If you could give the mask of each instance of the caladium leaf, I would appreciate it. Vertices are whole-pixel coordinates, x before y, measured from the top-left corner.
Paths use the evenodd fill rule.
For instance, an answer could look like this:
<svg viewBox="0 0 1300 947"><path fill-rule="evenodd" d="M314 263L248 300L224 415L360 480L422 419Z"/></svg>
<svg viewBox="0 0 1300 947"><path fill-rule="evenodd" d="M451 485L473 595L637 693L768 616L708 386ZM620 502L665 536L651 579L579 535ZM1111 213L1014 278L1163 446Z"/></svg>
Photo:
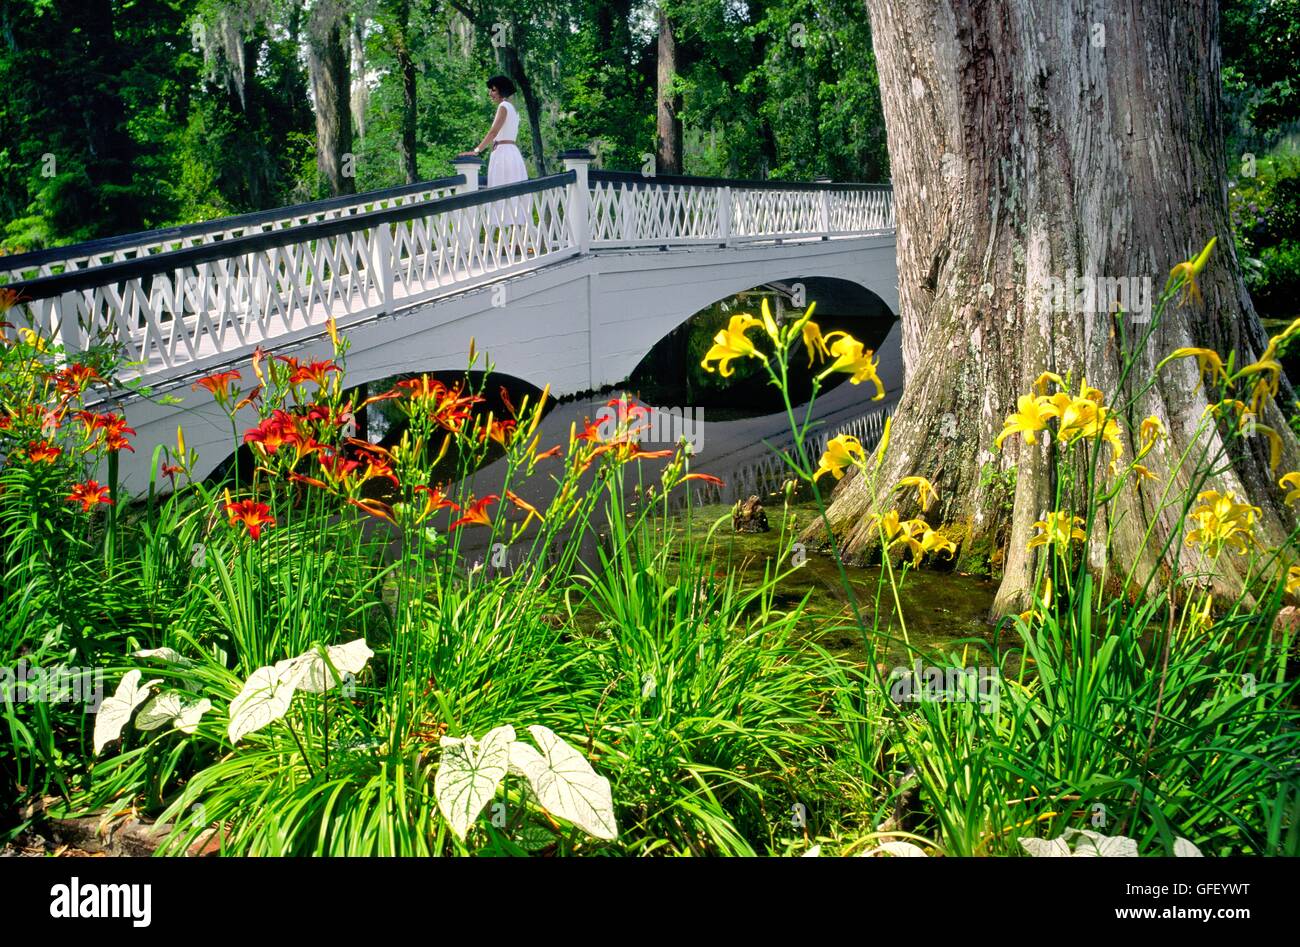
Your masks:
<svg viewBox="0 0 1300 947"><path fill-rule="evenodd" d="M1048 840L1044 839L1025 837L1020 837L1019 842L1032 857L1071 857L1070 848L1063 837Z"/></svg>
<svg viewBox="0 0 1300 947"><path fill-rule="evenodd" d="M161 647L156 649L144 649L133 652L133 656L144 658L155 658L164 662L181 666L192 666L194 662L183 656L173 649L168 647Z"/></svg>
<svg viewBox="0 0 1300 947"><path fill-rule="evenodd" d="M194 733L200 718L212 705L208 699L204 698L197 701L187 700L177 693L167 692L156 695L142 707L135 721L136 728L144 731L153 730L169 722L176 728L186 733Z"/></svg>
<svg viewBox="0 0 1300 947"><path fill-rule="evenodd" d="M1175 841L1173 848L1173 854L1177 857L1204 857L1196 845L1184 838L1178 837Z"/></svg>
<svg viewBox="0 0 1300 947"><path fill-rule="evenodd" d="M554 815L567 820L594 837L609 840L616 838L618 833L609 782L594 771L586 759L548 728L536 724L528 728L541 752L524 743L515 743L510 746L510 761L512 769L523 774L527 779L541 806Z"/></svg>
<svg viewBox="0 0 1300 947"><path fill-rule="evenodd" d="M1075 837L1073 857L1138 857L1136 840L1122 836L1107 836L1088 830L1067 830L1064 834L1066 838Z"/></svg>
<svg viewBox="0 0 1300 947"><path fill-rule="evenodd" d="M241 691L230 705L228 735L232 743L236 743L245 735L260 729L283 717L289 708L294 692L293 685L282 680L275 667L260 667L246 681Z"/></svg>
<svg viewBox="0 0 1300 947"><path fill-rule="evenodd" d="M882 843L876 848L860 853L859 857L878 857L883 854L894 857L928 857L923 849L913 843L900 840L895 840Z"/></svg>
<svg viewBox="0 0 1300 947"><path fill-rule="evenodd" d="M141 671L132 669L124 675L113 696L104 699L97 711L93 736L94 752L97 756L106 744L119 738L122 730L136 708L148 698L150 688L162 681L155 679L140 685Z"/></svg>
<svg viewBox="0 0 1300 947"><path fill-rule="evenodd" d="M470 736L462 738L441 737L442 754L434 782L435 795L441 812L458 838L463 841L470 827L494 795L509 769L510 748L514 743L516 735L513 727L506 725L490 730L479 743Z"/></svg>
<svg viewBox="0 0 1300 947"><path fill-rule="evenodd" d="M298 657L277 663L275 667L284 681L291 684L295 689L315 693L321 693L333 687L338 681L317 648ZM341 645L330 646L326 648L330 663L340 676L359 673L374 654L363 638Z"/></svg>

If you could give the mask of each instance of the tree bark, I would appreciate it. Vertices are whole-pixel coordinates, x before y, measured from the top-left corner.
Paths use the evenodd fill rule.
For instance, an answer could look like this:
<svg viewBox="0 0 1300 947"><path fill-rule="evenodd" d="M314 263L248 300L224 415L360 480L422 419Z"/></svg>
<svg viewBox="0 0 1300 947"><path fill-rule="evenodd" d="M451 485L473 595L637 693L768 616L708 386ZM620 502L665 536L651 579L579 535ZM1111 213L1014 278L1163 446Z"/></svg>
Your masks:
<svg viewBox="0 0 1300 947"><path fill-rule="evenodd" d="M657 77L657 171L664 174L683 174L682 122L680 118L681 98L672 92L672 84L677 71L678 47L673 25L661 1L657 7L658 38Z"/></svg>
<svg viewBox="0 0 1300 947"><path fill-rule="evenodd" d="M409 38L410 0L400 0L398 7L397 26L394 32L394 44L402 81L403 94L402 131L400 143L400 160L407 184L418 182L417 147L417 69L410 49Z"/></svg>
<svg viewBox="0 0 1300 947"><path fill-rule="evenodd" d="M328 183L332 195L355 193L355 177L347 157L352 151L349 54L343 41L348 29L346 12L339 0L320 0L313 8L308 28L308 56L316 109L317 149L317 167Z"/></svg>
<svg viewBox="0 0 1300 947"><path fill-rule="evenodd" d="M1031 0L1003 5L962 0L867 0L880 76L894 184L905 385L875 493L863 477L846 477L835 493L828 515L850 558L865 557L878 542L867 515L886 508L884 495L902 475L927 475L941 491L927 521L951 526L960 545L958 569L1003 565L994 611L1000 615L1026 608L1035 559L1025 546L1053 502L1046 448L1012 436L997 451L993 440L1041 371L1071 372L1105 393L1108 405L1128 398L1151 377L1156 362L1179 346L1201 346L1255 360L1267 341L1242 282L1231 238L1222 152L1217 7L1214 0ZM1156 561L1162 543L1142 543L1149 524L1158 540L1178 528L1180 509L1160 505L1160 494L1184 449L1205 457L1223 446L1216 432L1195 439L1206 403L1193 359L1168 364L1130 418L1120 419L1131 461L1141 418L1154 413L1171 433L1143 462L1163 478L1155 489L1123 490L1102 513L1087 542L1090 566L1216 572L1193 548L1173 548L1165 561ZM1043 288L1072 275L1151 278L1153 303L1174 263L1193 257L1216 234L1218 245L1199 281L1205 304L1170 305L1123 392L1117 391L1121 370L1120 343L1111 313L1056 312ZM1258 437L1232 441L1240 460L1210 485L1248 497L1265 511L1257 534L1271 545L1281 543L1289 517L1268 466L1268 445ZM1215 590L1227 596L1240 587L1246 556L1220 558ZM1298 448L1275 404L1260 419L1285 437L1284 470L1295 469ZM1014 494L1002 500L996 476L1014 469ZM1147 327L1125 315L1128 339ZM1189 486L1185 472L1174 479L1170 497ZM816 526L804 538L825 539Z"/></svg>

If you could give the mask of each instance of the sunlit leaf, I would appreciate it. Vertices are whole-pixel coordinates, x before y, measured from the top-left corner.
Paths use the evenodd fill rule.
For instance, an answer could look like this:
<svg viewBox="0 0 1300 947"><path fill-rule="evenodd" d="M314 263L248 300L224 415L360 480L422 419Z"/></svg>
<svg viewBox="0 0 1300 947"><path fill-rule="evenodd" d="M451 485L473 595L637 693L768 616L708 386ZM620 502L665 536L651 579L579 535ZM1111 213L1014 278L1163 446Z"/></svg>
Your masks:
<svg viewBox="0 0 1300 947"><path fill-rule="evenodd" d="M242 690L230 705L230 719L228 734L232 743L236 743L246 734L257 731L285 715L291 703L294 691L293 685L281 679L276 667L260 667L246 681Z"/></svg>
<svg viewBox="0 0 1300 947"><path fill-rule="evenodd" d="M153 730L169 722L176 728L186 733L193 733L201 717L212 706L209 700L205 698L196 701L188 700L173 692L157 694L142 707L135 721L135 728L146 731Z"/></svg>
<svg viewBox="0 0 1300 947"><path fill-rule="evenodd" d="M511 746L516 736L513 727L506 725L490 730L480 743L469 736L462 738L441 737L442 754L434 782L435 795L440 810L459 839L464 840L469 828L495 794L509 767Z"/></svg>
<svg viewBox="0 0 1300 947"><path fill-rule="evenodd" d="M155 679L140 685L141 671L132 669L124 675L113 696L104 699L97 711L93 737L95 755L99 754L106 744L119 738L122 729L129 720L136 707L148 698L150 688L162 681Z"/></svg>
<svg viewBox="0 0 1300 947"><path fill-rule="evenodd" d="M910 842L897 840L882 843L876 848L860 853L859 857L877 857L884 855L895 857L928 857L920 847Z"/></svg>
<svg viewBox="0 0 1300 947"><path fill-rule="evenodd" d="M527 778L540 804L553 815L567 820L594 837L611 840L618 835L609 782L594 771L586 759L545 726L534 725L528 728L541 752L524 743L515 743L510 748L511 767Z"/></svg>
<svg viewBox="0 0 1300 947"><path fill-rule="evenodd" d="M295 689L315 693L321 693L333 687L338 681L317 648L295 658L279 662L275 666L282 680L292 685ZM340 676L359 673L374 653L368 646L365 639L361 638L342 645L330 646L326 648L330 663Z"/></svg>

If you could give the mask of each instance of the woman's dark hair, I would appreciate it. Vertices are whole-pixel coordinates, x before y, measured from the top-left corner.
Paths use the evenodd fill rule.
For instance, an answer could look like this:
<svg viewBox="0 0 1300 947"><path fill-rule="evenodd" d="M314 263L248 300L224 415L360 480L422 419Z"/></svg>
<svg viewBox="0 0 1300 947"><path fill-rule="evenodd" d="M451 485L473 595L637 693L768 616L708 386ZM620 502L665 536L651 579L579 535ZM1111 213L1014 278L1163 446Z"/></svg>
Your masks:
<svg viewBox="0 0 1300 947"><path fill-rule="evenodd" d="M488 79L486 84L488 89L495 89L503 97L507 97L515 93L516 88L512 80L505 76L501 75L497 75Z"/></svg>

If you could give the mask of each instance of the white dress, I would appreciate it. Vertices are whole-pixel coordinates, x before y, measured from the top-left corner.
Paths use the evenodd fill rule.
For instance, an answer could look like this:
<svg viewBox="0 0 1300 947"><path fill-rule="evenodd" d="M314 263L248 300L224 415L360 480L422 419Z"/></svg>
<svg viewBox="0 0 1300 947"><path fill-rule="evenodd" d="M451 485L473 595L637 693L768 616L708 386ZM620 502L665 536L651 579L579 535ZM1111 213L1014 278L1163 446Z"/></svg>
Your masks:
<svg viewBox="0 0 1300 947"><path fill-rule="evenodd" d="M516 143L519 126L519 116L513 104L503 100L497 108L505 111L505 118L496 140L513 143L493 145L488 165L487 182L489 187L513 183L528 180L528 173L521 153ZM526 223L530 214L530 199L516 197L494 206L493 223L498 226L521 225Z"/></svg>

